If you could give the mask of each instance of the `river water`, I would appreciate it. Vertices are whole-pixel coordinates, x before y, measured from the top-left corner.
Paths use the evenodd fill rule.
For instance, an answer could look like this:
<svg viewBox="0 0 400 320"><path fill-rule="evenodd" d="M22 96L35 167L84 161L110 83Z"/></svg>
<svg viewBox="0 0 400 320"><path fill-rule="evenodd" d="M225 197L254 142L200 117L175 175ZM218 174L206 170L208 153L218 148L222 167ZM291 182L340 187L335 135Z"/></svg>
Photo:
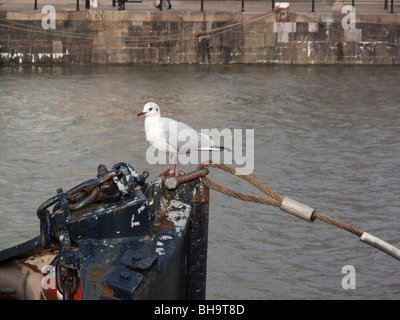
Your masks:
<svg viewBox="0 0 400 320"><path fill-rule="evenodd" d="M103 163L110 167L120 161L128 161L139 171L150 170L150 180L166 169L164 164L148 164L145 156L148 145L144 138L143 119L135 117L147 101L155 101L162 107L162 114L188 123L197 129L254 129L254 168L252 175L278 193L316 208L320 211L400 247L400 102L399 89L400 67L387 66L69 66L63 67L14 66L0 68L0 250L32 238L40 232L35 210L42 202L55 194L58 186L66 190L96 175L97 165ZM212 191L210 205L209 248L207 278L207 299L400 299L399 261L361 242L353 234L319 221L309 223L269 206L243 202ZM215 182L242 192L260 195L255 188L236 177L212 170L209 177ZM343 289L342 282L350 284L341 269L348 265L355 267L355 289ZM181 170L192 171L197 165L178 165Z"/></svg>

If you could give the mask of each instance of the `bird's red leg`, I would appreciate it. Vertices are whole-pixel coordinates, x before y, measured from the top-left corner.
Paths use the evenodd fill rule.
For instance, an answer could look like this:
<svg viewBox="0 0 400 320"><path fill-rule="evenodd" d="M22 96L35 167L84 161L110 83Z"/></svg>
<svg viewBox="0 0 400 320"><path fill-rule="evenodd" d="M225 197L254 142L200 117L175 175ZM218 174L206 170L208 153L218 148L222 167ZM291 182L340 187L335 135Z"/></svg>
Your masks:
<svg viewBox="0 0 400 320"><path fill-rule="evenodd" d="M175 176L176 169L177 163L177 156L178 156L176 153L175 158L174 169L172 175L170 176Z"/></svg>
<svg viewBox="0 0 400 320"><path fill-rule="evenodd" d="M167 178L173 176L175 176L177 161L177 153L175 156L175 160L173 172L170 172L171 163L172 157L172 155L170 155L168 169L161 174L162 175L166 177Z"/></svg>
<svg viewBox="0 0 400 320"><path fill-rule="evenodd" d="M164 176L166 177L170 176L170 169L171 165L172 155L169 155L169 162L167 170L166 170L159 175Z"/></svg>

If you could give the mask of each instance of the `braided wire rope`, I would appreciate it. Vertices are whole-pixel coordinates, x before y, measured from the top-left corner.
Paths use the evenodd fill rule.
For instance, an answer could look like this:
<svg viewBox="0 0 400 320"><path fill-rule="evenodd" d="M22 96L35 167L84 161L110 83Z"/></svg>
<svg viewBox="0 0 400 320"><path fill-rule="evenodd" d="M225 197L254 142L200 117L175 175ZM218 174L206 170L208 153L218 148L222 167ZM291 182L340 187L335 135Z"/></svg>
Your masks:
<svg viewBox="0 0 400 320"><path fill-rule="evenodd" d="M237 176L253 185L264 193L272 198L269 198L252 195L241 193L219 185L213 182L205 176L201 178L202 182L211 189L235 198L240 200L264 204L274 206L280 208L284 197L267 187L251 175L241 174L234 168L225 164L215 163L209 162L200 164L197 169L200 170L209 167L216 168ZM315 218L332 225L345 230L359 237L364 233L362 230L358 229L336 219L323 214L319 212L314 212L313 215Z"/></svg>

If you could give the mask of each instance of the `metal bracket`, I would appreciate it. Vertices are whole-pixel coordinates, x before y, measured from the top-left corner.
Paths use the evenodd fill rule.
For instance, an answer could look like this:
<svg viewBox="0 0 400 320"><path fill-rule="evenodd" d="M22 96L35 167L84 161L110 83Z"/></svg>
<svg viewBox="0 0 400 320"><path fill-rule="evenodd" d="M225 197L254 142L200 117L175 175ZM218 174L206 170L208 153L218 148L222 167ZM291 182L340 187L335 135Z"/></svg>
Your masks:
<svg viewBox="0 0 400 320"><path fill-rule="evenodd" d="M157 255L149 253L144 253L131 250L128 250L123 256L120 260L121 263L129 267L140 270L145 271L149 270L157 259Z"/></svg>
<svg viewBox="0 0 400 320"><path fill-rule="evenodd" d="M56 232L57 232L58 236L60 251L66 248L71 247L71 243L68 229L67 228L67 224L66 219L70 216L70 212L68 204L66 201L66 195L60 187L57 191L57 195L59 199L62 211L56 212L54 216L54 220Z"/></svg>
<svg viewBox="0 0 400 320"><path fill-rule="evenodd" d="M122 268L115 268L112 272L108 277L106 281L107 286L114 291L114 296L122 299L126 298L131 297L134 291L143 279L143 275L137 272L129 270Z"/></svg>

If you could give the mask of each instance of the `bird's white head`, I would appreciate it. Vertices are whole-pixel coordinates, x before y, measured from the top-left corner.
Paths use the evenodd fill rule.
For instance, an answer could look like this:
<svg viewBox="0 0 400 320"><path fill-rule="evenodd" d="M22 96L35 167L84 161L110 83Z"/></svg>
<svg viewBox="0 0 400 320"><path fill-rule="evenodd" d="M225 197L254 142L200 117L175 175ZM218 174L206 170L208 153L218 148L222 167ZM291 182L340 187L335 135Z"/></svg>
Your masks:
<svg viewBox="0 0 400 320"><path fill-rule="evenodd" d="M156 103L152 102L149 102L145 104L142 112L140 112L137 116L145 115L147 117L153 116L160 115L160 108Z"/></svg>

